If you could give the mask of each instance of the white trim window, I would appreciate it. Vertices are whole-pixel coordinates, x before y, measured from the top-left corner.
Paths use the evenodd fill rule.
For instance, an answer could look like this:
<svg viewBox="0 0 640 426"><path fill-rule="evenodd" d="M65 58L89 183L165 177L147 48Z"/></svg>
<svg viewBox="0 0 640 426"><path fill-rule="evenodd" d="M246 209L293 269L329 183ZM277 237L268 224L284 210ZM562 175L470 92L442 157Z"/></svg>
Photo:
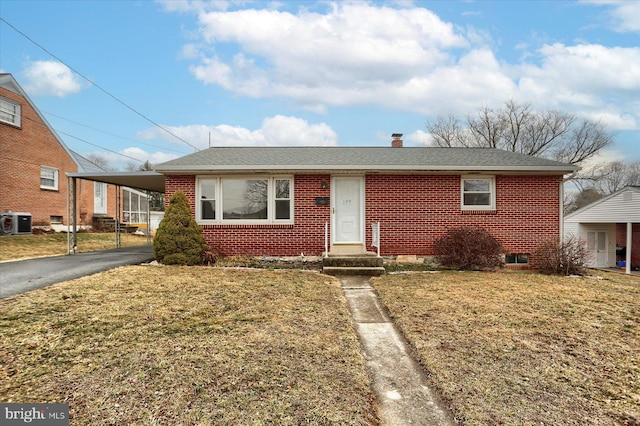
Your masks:
<svg viewBox="0 0 640 426"><path fill-rule="evenodd" d="M128 223L146 224L148 219L147 217L148 205L148 198L146 194L142 192L129 188L123 188L123 199L122 197L123 204L122 212L123 216L123 222Z"/></svg>
<svg viewBox="0 0 640 426"><path fill-rule="evenodd" d="M495 188L495 176L461 176L461 206L462 210L495 210L496 199Z"/></svg>
<svg viewBox="0 0 640 426"><path fill-rule="evenodd" d="M0 97L0 122L2 122L19 127L21 126L21 106L20 104L3 97Z"/></svg>
<svg viewBox="0 0 640 426"><path fill-rule="evenodd" d="M40 188L50 190L58 190L58 169L53 168L45 166L41 166L40 170Z"/></svg>
<svg viewBox="0 0 640 426"><path fill-rule="evenodd" d="M293 176L223 176L219 177L205 176L199 176L196 180L196 214L197 222L203 224L256 224L293 223Z"/></svg>

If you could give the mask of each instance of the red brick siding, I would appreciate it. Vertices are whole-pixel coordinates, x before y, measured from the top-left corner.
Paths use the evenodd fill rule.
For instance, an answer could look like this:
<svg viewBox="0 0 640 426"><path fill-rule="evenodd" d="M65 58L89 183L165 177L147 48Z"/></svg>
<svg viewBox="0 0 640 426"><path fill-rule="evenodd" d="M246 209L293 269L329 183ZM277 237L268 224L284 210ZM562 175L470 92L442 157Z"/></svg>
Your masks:
<svg viewBox="0 0 640 426"><path fill-rule="evenodd" d="M366 176L366 223L367 247L372 250L370 224L381 221L381 255L413 254L424 255L432 254L434 241L450 228L465 225L483 227L502 242L508 252L531 254L541 242L559 236L559 187L562 182L562 176L496 176L496 211L488 213L462 212L460 208L460 176L414 175L375 175ZM320 255L324 249L324 223L330 221L330 206L316 206L315 197L329 197L329 189L321 189L321 183L330 181L330 175L296 175L295 180L295 225L205 225L203 233L209 245L224 254L271 255ZM166 176L167 200L177 189L185 192L194 212L195 192L195 176Z"/></svg>
<svg viewBox="0 0 640 426"><path fill-rule="evenodd" d="M460 206L460 176L369 175L366 179L367 246L371 248L370 224L380 221L381 225L381 254L386 255L408 254L429 255L433 253L433 242L446 233L447 229L462 226L473 226L485 228L504 245L506 252L532 254L537 246L546 240L559 237L559 187L562 181L562 176L496 176L496 210L491 212L462 212Z"/></svg>
<svg viewBox="0 0 640 426"><path fill-rule="evenodd" d="M631 265L634 269L640 267L640 224L634 223L632 226ZM627 247L627 224L626 223L622 224L616 224L616 245L623 247Z"/></svg>
<svg viewBox="0 0 640 426"><path fill-rule="evenodd" d="M320 256L324 250L324 224L330 220L330 206L317 206L315 202L316 197L329 197L329 189L321 189L322 182L330 182L330 175L296 175L294 179L294 225L203 225L203 235L211 248L225 255L250 255L295 256L303 253L309 256ZM167 202L171 195L177 190L183 191L189 200L192 212L195 212L195 176L167 176L165 181Z"/></svg>
<svg viewBox="0 0 640 426"><path fill-rule="evenodd" d="M78 167L24 97L0 87L0 95L21 104L21 126L17 127L0 122L0 212L9 211L31 213L33 226L50 225L50 216L62 216L64 224L67 224L68 213L67 202L67 172L76 172ZM93 182L78 180L77 187L78 206L78 224L83 225L90 225L93 212ZM40 166L45 166L58 169L58 190L40 189ZM112 198L108 198L111 211L115 212L115 188L111 185Z"/></svg>

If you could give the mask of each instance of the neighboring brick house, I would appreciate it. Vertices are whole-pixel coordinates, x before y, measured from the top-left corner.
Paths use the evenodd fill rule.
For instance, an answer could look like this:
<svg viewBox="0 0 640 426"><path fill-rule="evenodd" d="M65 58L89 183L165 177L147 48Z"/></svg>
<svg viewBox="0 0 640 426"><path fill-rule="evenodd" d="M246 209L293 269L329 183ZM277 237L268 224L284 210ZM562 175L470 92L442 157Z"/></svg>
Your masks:
<svg viewBox="0 0 640 426"><path fill-rule="evenodd" d="M371 225L380 222L380 249L383 256L432 254L434 241L450 228L466 225L485 228L505 246L508 262L521 267L535 266L534 251L540 244L561 235L563 176L576 170L575 166L535 157L489 148L404 148L397 134L392 147L279 147L211 148L158 165L155 170L165 175L165 200L178 190L186 194L195 217L209 246L225 255L316 256L325 252L325 241L330 253L360 253L373 250ZM328 230L325 240L325 223Z"/></svg>
<svg viewBox="0 0 640 426"><path fill-rule="evenodd" d="M105 171L96 165L69 149L52 128L45 118L11 74L0 74L0 212L30 212L33 226L61 228L68 224L68 184L67 173ZM91 226L94 215L114 216L116 211L115 196L116 186L103 183L84 180L78 180L77 185L78 209L78 224L83 227Z"/></svg>

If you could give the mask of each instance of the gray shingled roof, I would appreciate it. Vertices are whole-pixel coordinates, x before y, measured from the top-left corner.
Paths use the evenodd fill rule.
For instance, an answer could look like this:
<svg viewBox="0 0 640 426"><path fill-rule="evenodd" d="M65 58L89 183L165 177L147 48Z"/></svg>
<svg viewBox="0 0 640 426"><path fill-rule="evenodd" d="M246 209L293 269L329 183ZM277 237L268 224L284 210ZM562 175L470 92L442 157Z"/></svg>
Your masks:
<svg viewBox="0 0 640 426"><path fill-rule="evenodd" d="M380 147L216 147L207 149L157 165L155 170L161 173L192 173L246 171L360 171L515 171L570 173L576 171L578 167L554 161L491 148L462 148L408 147L402 148Z"/></svg>

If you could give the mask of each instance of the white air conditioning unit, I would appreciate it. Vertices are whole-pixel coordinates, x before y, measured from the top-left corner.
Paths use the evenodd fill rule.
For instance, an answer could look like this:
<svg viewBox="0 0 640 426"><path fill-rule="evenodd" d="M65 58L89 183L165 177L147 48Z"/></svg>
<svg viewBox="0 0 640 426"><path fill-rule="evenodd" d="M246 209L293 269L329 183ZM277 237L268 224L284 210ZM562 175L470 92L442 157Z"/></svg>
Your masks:
<svg viewBox="0 0 640 426"><path fill-rule="evenodd" d="M23 234L32 234L32 217L30 213L20 212L8 212L0 213L0 231L5 234L10 234L14 235Z"/></svg>

